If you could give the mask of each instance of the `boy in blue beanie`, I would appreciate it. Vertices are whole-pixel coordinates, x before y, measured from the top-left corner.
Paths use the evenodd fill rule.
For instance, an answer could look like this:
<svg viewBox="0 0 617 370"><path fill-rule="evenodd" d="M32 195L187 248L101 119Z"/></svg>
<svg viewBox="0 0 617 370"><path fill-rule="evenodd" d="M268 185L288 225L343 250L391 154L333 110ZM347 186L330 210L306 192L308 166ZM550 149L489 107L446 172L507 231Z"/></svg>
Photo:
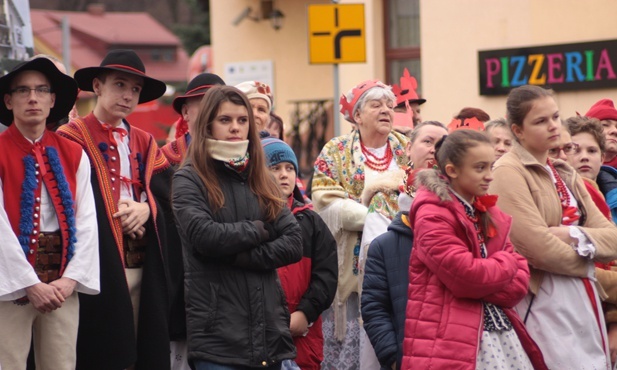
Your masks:
<svg viewBox="0 0 617 370"><path fill-rule="evenodd" d="M304 203L302 195L296 185L296 179L298 172L298 164L295 154L285 142L273 137L262 138L262 144L270 170L279 186L287 205L295 216L302 230L303 242L303 257L300 262L277 269L287 300L288 307L291 314L290 330L297 348L296 362L302 370L319 370L323 355L323 341L321 313L331 305L337 288L338 266L335 240L325 223L312 209L312 205Z"/></svg>

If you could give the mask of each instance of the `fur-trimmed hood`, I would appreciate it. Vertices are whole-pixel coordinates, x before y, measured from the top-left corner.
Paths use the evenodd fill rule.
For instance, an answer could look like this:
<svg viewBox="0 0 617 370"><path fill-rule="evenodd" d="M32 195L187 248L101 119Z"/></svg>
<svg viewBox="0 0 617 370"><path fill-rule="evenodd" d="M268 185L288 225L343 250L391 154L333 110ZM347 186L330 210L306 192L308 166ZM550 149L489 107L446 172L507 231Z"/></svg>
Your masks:
<svg viewBox="0 0 617 370"><path fill-rule="evenodd" d="M442 201L452 201L452 198L449 191L449 187L448 180L435 169L428 169L417 172L415 180L415 185L418 190L423 187L435 194Z"/></svg>
<svg viewBox="0 0 617 370"><path fill-rule="evenodd" d="M361 201L364 206L368 207L374 195L380 192L387 193L399 193L399 186L403 184L405 174L405 170L401 169L398 171L381 176L368 184L366 182L361 197Z"/></svg>

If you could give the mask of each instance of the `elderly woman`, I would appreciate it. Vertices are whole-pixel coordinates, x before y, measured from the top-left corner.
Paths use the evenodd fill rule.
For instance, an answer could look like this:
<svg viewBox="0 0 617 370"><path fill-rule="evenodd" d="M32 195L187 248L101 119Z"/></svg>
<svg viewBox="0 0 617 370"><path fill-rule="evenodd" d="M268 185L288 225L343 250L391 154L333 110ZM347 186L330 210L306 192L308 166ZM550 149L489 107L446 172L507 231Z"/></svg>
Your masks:
<svg viewBox="0 0 617 370"><path fill-rule="evenodd" d="M249 100L255 121L256 126L259 132L266 130L270 120L270 113L272 109L273 97L270 86L262 82L256 81L246 81L234 86L244 93Z"/></svg>
<svg viewBox="0 0 617 370"><path fill-rule="evenodd" d="M355 125L355 129L350 133L333 139L325 145L315 163L315 172L312 184L314 205L336 238L338 247L339 275L338 287L332 308L324 312L324 361L321 369L359 369L359 302L358 298L359 282L359 261L360 245L367 209L360 201L365 184L369 184L389 171L395 171L404 166L407 160L404 151L407 140L404 136L392 131L394 112L395 98L391 88L376 80L362 82L340 100L341 112L347 120Z"/></svg>

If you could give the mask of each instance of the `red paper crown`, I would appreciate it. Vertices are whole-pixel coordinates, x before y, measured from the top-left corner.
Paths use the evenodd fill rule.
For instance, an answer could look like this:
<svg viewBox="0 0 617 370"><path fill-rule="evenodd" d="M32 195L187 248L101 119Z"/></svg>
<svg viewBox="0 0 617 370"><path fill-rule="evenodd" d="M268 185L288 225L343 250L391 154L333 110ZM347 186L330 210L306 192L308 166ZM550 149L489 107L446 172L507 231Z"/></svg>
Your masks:
<svg viewBox="0 0 617 370"><path fill-rule="evenodd" d="M454 118L448 125L448 132L450 133L456 130L461 129L470 129L480 131L484 131L484 124L475 117L470 117L472 118L458 119Z"/></svg>
<svg viewBox="0 0 617 370"><path fill-rule="evenodd" d="M340 111L344 116L346 120L352 123L356 123L353 117L354 108L358 101L365 92L374 87L378 87L387 88L387 86L378 80L368 80L362 82L352 89L351 96L351 101L348 101L346 96L343 93L339 101L341 107Z"/></svg>
<svg viewBox="0 0 617 370"><path fill-rule="evenodd" d="M420 104L424 103L427 100L419 98L419 97L416 91L417 87L417 80L412 76L410 74L407 68L405 68L403 74L403 75L400 79L400 85L396 84L392 85L392 90L396 97L397 101L397 106L407 101L414 101Z"/></svg>

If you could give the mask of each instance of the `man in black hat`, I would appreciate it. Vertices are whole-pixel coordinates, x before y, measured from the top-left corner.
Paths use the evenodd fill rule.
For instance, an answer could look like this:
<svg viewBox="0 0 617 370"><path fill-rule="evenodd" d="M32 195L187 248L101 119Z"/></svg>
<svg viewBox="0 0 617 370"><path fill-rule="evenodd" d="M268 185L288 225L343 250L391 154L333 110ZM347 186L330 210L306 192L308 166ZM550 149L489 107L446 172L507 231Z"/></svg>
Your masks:
<svg viewBox="0 0 617 370"><path fill-rule="evenodd" d="M80 69L74 74L81 90L94 92L98 99L93 112L82 119L78 118L59 128L57 132L81 144L93 164L95 175L92 181L97 206L99 231L99 249L101 264L101 294L96 297L81 297L80 323L77 353L77 369L123 369L134 365L136 369L170 369L169 351L170 333L183 332L183 328L174 328L169 325L170 301L176 294L169 279L169 261L182 262L175 253L180 253L179 240L172 220L169 198L172 168L159 149L152 135L129 124L125 119L139 103L144 103L161 97L166 89L165 84L146 75L144 65L133 50L113 50L108 53L99 66Z"/></svg>
<svg viewBox="0 0 617 370"><path fill-rule="evenodd" d="M210 73L203 73L198 75L189 82L186 93L174 99L173 104L174 109L188 125L189 131L163 147L161 149L171 165L177 166L184 160L188 146L190 142L190 136L191 128L198 116L200 103L204 94L212 87L218 85L225 85L225 83L218 75Z"/></svg>
<svg viewBox="0 0 617 370"><path fill-rule="evenodd" d="M0 199L4 208L0 208L1 249L0 268L0 366L6 370L25 368L32 338L37 367L56 369L74 369L76 365L76 349L79 315L79 300L77 294L95 295L99 293L99 260L95 202L90 181L90 161L80 146L46 129L46 124L67 115L72 108L77 94L76 81L59 71L53 63L46 59L36 59L17 66L14 70L0 79L0 89L4 104L0 104L0 121L11 125L0 137Z"/></svg>

